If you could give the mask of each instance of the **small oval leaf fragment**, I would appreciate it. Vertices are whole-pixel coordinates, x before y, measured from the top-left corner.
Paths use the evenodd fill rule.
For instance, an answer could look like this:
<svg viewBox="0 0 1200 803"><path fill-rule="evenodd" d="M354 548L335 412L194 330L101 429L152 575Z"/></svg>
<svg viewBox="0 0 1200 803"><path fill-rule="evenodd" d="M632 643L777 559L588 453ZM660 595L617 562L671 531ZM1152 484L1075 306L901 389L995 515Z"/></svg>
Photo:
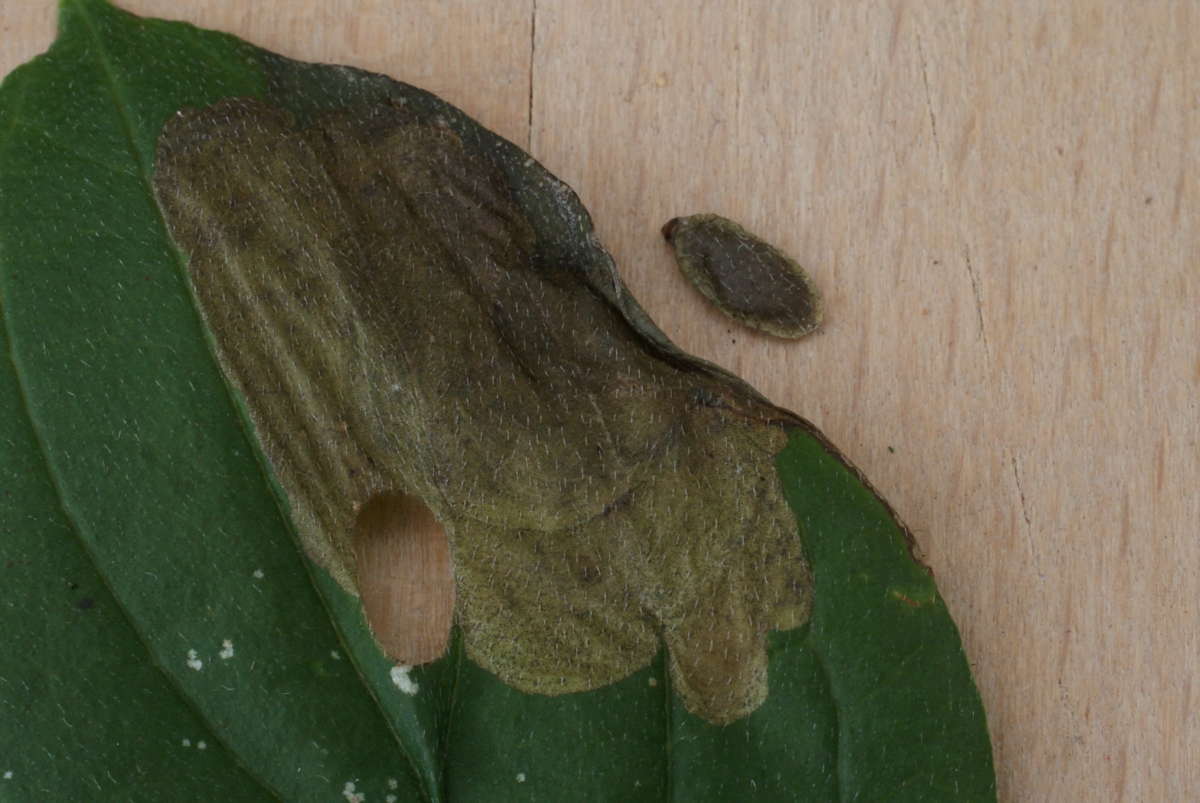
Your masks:
<svg viewBox="0 0 1200 803"><path fill-rule="evenodd" d="M778 249L752 234L735 222L714 214L699 214L670 220L663 228L663 235L673 248L676 261L684 275L699 291L724 313L747 327L783 338L796 339L813 332L821 324L823 305L819 291L801 266Z"/></svg>

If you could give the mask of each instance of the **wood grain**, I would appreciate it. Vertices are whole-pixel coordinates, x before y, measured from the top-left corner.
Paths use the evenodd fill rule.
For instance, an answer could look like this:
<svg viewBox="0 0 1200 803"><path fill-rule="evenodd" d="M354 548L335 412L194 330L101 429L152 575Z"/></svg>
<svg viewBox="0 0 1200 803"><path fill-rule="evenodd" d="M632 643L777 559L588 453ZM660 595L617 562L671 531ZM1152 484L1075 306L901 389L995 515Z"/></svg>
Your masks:
<svg viewBox="0 0 1200 803"><path fill-rule="evenodd" d="M635 293L681 346L739 372L774 399L812 419L860 465L915 531L959 625L989 712L1002 801L1200 800L1200 239L1200 7L1185 2L1105 3L633 2L318 2L125 0L125 8L230 31L293 57L362 65L431 89L522 146L579 190ZM727 214L796 255L826 292L824 332L796 345L730 326L677 276L657 229L667 218L700 210ZM42 50L53 36L49 0L9 0L0 11L0 73Z"/></svg>
<svg viewBox="0 0 1200 803"><path fill-rule="evenodd" d="M376 640L386 655L403 665L417 665L437 660L445 654L451 633L455 595L449 540L427 505L416 496L396 494L376 497L360 510L355 525L356 574L364 616Z"/></svg>

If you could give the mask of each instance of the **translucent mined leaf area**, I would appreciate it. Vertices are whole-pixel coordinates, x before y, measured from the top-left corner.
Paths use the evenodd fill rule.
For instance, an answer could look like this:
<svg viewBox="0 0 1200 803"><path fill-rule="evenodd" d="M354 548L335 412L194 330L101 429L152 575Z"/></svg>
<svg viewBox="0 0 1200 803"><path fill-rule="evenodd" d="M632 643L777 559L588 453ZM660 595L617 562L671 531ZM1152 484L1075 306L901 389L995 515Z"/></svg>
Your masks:
<svg viewBox="0 0 1200 803"><path fill-rule="evenodd" d="M251 100L227 101L173 118L159 141L155 181L171 233L187 254L189 275L224 368L244 400L309 552L350 590L356 590L353 530L357 514L377 496L407 492L421 497L450 532L459 622L468 656L520 691L555 694L596 689L649 665L664 638L674 687L691 711L714 723L728 723L755 710L767 696L766 632L801 625L807 613L810 578L773 463L787 439L779 412L722 376L657 355L620 311L568 266L538 259L535 233L494 164L468 150L446 125L427 125L400 100L336 111L303 130L282 110Z"/></svg>

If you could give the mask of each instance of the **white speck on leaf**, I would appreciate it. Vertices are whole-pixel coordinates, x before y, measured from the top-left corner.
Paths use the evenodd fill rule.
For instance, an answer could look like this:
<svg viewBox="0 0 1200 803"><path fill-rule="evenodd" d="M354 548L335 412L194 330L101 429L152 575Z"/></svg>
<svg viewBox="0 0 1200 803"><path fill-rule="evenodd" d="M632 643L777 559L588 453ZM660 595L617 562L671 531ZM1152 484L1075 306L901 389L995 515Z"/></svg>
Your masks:
<svg viewBox="0 0 1200 803"><path fill-rule="evenodd" d="M187 738L183 738L181 741L181 745L186 748L191 746L191 740Z"/></svg>
<svg viewBox="0 0 1200 803"><path fill-rule="evenodd" d="M330 655L333 660L341 660L341 654L336 650L331 650Z"/></svg>
<svg viewBox="0 0 1200 803"><path fill-rule="evenodd" d="M395 665L390 671L390 676L393 683L400 691L411 696L415 696L419 690L419 684L411 679L408 673L412 667L407 665Z"/></svg>
<svg viewBox="0 0 1200 803"><path fill-rule="evenodd" d="M196 745L198 750L206 750L207 746L206 741L200 740Z"/></svg>
<svg viewBox="0 0 1200 803"><path fill-rule="evenodd" d="M255 569L252 576L256 579L263 579L265 575L262 569Z"/></svg>
<svg viewBox="0 0 1200 803"><path fill-rule="evenodd" d="M203 666L203 661L199 658L196 650L190 649L187 654L187 658L186 665L191 669L199 672Z"/></svg>
<svg viewBox="0 0 1200 803"><path fill-rule="evenodd" d="M388 778L387 781L388 788L394 790L398 788L398 780L395 778Z"/></svg>
<svg viewBox="0 0 1200 803"><path fill-rule="evenodd" d="M13 777L13 771L9 770L4 772L3 776L4 780L11 780Z"/></svg>
<svg viewBox="0 0 1200 803"><path fill-rule="evenodd" d="M393 794L389 794L385 796L385 803L396 803L397 799L397 796Z"/></svg>
<svg viewBox="0 0 1200 803"><path fill-rule="evenodd" d="M231 659L235 653L232 641L229 639L222 640L222 648L219 653L219 657L223 660Z"/></svg>
<svg viewBox="0 0 1200 803"><path fill-rule="evenodd" d="M649 686L654 687L658 686L657 685L657 679L654 677L650 677L648 681Z"/></svg>
<svg viewBox="0 0 1200 803"><path fill-rule="evenodd" d="M365 793L356 792L356 784L351 781L347 781L344 786L343 791L343 796L348 803L363 803L365 800Z"/></svg>
<svg viewBox="0 0 1200 803"><path fill-rule="evenodd" d="M516 778L517 783L523 783L526 781L526 777L525 773L521 772L522 773L517 773Z"/></svg>

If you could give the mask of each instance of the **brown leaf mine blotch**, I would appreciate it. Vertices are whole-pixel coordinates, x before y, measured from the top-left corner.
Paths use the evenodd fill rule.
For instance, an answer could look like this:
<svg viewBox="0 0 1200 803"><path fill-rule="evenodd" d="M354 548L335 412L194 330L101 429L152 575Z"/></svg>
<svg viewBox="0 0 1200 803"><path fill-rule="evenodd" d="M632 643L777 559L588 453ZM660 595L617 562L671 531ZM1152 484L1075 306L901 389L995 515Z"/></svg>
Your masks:
<svg viewBox="0 0 1200 803"><path fill-rule="evenodd" d="M823 306L819 291L801 266L778 249L747 231L737 223L713 214L699 214L670 220L663 228L663 234L672 247L680 270L698 290L723 312L748 327L780 337L792 339L803 337L820 326Z"/></svg>
<svg viewBox="0 0 1200 803"><path fill-rule="evenodd" d="M356 552L356 523L380 498L417 497L446 530L455 584L454 615L470 658L522 691L553 694L597 688L645 666L665 640L673 682L689 709L713 722L727 722L753 711L767 694L766 632L799 625L808 615L810 580L792 514L783 499L774 464L792 419L733 377L666 346L612 273L600 276L551 256L488 150L469 148L453 129L393 102L342 110L300 127L287 113L256 100L232 100L174 116L159 139L155 188L173 237L186 253L189 280L227 379L243 400L308 553L352 591L373 559Z"/></svg>

